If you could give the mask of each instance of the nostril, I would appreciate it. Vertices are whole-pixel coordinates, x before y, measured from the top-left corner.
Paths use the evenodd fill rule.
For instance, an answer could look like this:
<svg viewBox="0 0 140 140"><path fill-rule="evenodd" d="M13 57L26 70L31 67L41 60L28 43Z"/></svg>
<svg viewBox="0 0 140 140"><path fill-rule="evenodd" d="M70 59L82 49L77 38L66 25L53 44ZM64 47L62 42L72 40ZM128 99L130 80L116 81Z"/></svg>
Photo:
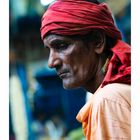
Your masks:
<svg viewBox="0 0 140 140"><path fill-rule="evenodd" d="M54 68L53 67L51 63L48 63L48 67L50 68Z"/></svg>
<svg viewBox="0 0 140 140"><path fill-rule="evenodd" d="M57 60L56 58L53 64L55 67L60 65L61 64L61 60L57 58Z"/></svg>
<svg viewBox="0 0 140 140"><path fill-rule="evenodd" d="M60 66L61 64L61 59L59 58L55 55L56 56L52 55L54 56L50 56L48 60L48 67L51 68L55 68Z"/></svg>

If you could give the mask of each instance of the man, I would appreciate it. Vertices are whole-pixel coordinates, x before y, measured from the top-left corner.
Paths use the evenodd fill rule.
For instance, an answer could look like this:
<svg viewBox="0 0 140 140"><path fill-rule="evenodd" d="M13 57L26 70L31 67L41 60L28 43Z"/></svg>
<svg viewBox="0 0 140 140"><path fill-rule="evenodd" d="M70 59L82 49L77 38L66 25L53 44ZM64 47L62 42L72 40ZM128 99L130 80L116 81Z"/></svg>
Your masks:
<svg viewBox="0 0 140 140"><path fill-rule="evenodd" d="M62 80L64 88L68 89L72 88L83 87L94 95L92 97L79 112L77 116L77 120L81 122L83 127L85 136L87 140L115 140L130 139L130 118L131 114L130 109L131 109L130 92L131 67L130 64L130 46L121 40L121 34L115 25L110 11L105 3L100 3L95 0L58 0L52 4L45 13L42 18L41 32L41 36L45 47L50 49L50 53L48 63L49 68L55 68L58 74Z"/></svg>

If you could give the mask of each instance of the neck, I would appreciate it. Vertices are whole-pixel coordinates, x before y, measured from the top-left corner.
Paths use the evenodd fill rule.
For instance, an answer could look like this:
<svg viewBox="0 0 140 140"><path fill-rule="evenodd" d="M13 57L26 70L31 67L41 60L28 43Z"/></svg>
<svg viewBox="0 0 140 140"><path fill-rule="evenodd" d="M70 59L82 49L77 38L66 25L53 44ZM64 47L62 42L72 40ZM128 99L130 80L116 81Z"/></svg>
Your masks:
<svg viewBox="0 0 140 140"><path fill-rule="evenodd" d="M105 76L105 75L102 70L103 67L106 62L106 59L102 60L104 61L99 60L98 67L96 73L94 77L88 81L84 87L87 91L93 94L94 94L94 93L98 88L101 84Z"/></svg>
<svg viewBox="0 0 140 140"><path fill-rule="evenodd" d="M94 93L98 88L101 84L104 78L104 74L101 72L100 74L95 77L93 78L95 79L90 79L92 80L88 82L85 87L86 90L91 93L94 94Z"/></svg>

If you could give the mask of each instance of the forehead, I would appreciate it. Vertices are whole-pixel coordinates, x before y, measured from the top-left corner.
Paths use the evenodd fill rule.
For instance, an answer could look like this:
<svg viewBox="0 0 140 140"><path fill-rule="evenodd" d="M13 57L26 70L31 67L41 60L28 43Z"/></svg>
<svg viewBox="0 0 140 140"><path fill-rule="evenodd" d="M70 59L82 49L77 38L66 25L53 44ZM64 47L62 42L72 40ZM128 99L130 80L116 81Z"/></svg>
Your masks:
<svg viewBox="0 0 140 140"><path fill-rule="evenodd" d="M71 41L75 40L71 37L60 35L52 34L50 34L46 36L43 41L45 45L46 44L49 44L53 41L57 40L66 41Z"/></svg>

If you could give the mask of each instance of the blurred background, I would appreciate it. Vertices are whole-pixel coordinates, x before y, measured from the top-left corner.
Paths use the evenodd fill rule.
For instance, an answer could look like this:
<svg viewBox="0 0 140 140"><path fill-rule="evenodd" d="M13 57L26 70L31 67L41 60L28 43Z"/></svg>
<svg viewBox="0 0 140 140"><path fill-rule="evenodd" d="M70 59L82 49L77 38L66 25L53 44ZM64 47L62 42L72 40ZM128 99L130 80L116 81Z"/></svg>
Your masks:
<svg viewBox="0 0 140 140"><path fill-rule="evenodd" d="M85 103L90 96L84 89L66 90L63 89L61 81L53 69L51 71L47 66L48 50L43 48L43 43L40 36L40 29L41 17L45 11L52 0L9 0L10 5L9 6L10 35L9 62L10 67L9 72L10 85L9 108L9 119L10 123L9 132L9 139L12 140L84 140L83 133L81 128L81 124L75 119L77 114L80 109ZM107 2L109 6L113 13L114 18L117 25L121 31L123 35L123 40L130 44L131 42L130 38L131 36L131 4L130 0L100 0L100 2Z"/></svg>

